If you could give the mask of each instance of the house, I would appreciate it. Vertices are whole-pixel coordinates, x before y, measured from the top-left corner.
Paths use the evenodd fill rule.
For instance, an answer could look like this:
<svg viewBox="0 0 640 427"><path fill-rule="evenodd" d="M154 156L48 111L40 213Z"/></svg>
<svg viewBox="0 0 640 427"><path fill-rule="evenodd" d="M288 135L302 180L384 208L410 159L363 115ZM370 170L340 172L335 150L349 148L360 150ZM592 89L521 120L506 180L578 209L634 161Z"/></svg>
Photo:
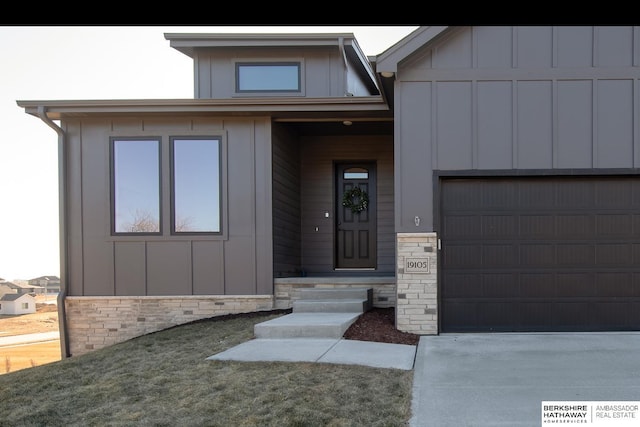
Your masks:
<svg viewBox="0 0 640 427"><path fill-rule="evenodd" d="M13 283L6 281L2 280L1 282L0 280L0 296L7 293L17 293L15 289L15 285Z"/></svg>
<svg viewBox="0 0 640 427"><path fill-rule="evenodd" d="M44 294L44 288L40 286L34 285L29 284L17 281L15 282L4 281L0 283L0 293L3 293L1 289L6 289L6 293L29 294Z"/></svg>
<svg viewBox="0 0 640 427"><path fill-rule="evenodd" d="M9 293L1 296L0 299L0 315L18 315L36 313L36 300L32 295L26 294Z"/></svg>
<svg viewBox="0 0 640 427"><path fill-rule="evenodd" d="M28 284L33 286L37 286L43 289L43 294L57 294L60 290L60 278L56 276L41 276L36 278L28 280Z"/></svg>
<svg viewBox="0 0 640 427"><path fill-rule="evenodd" d="M194 100L17 101L25 112L41 119L58 134L60 151L61 287L59 302L63 356L76 355L183 322L229 313L290 307L301 287L365 286L373 288L375 306L395 307L397 329L418 334L476 331L619 331L640 329L640 33L640 27L542 26L421 27L375 57L366 57L352 34L164 34L171 46L194 60Z"/></svg>

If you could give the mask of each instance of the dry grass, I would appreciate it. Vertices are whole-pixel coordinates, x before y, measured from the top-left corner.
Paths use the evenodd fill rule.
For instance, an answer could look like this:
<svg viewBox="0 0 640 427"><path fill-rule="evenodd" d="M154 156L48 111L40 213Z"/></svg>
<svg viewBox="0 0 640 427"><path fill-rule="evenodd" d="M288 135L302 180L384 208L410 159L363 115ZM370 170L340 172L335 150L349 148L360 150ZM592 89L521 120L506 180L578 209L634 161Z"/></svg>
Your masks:
<svg viewBox="0 0 640 427"><path fill-rule="evenodd" d="M54 341L41 343L0 347L0 361L4 362L0 370L0 374L3 374L23 369L46 364L61 360L61 352L59 339Z"/></svg>
<svg viewBox="0 0 640 427"><path fill-rule="evenodd" d="M272 313L249 317L227 318L198 322L151 334L81 356L6 374L0 376L0 425L43 426L220 426L228 427L271 426L406 426L409 419L413 371L341 365L302 363L255 363L205 360L210 356L252 338L254 324L281 315Z"/></svg>
<svg viewBox="0 0 640 427"><path fill-rule="evenodd" d="M5 346L0 346L0 375L31 367L44 365L61 359L60 340L50 341L51 342ZM14 315L0 315L0 337L47 332L59 332L57 305L51 304L37 303L37 312L32 314ZM45 301L50 300L54 297L36 296L37 301Z"/></svg>

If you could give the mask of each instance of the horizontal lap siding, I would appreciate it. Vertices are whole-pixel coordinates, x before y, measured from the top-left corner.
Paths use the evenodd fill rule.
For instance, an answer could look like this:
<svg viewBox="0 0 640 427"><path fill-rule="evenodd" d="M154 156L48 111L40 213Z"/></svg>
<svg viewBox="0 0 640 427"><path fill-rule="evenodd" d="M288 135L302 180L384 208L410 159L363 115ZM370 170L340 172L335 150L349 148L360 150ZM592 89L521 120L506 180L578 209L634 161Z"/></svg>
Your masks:
<svg viewBox="0 0 640 427"><path fill-rule="evenodd" d="M300 274L301 262L300 171L300 145L298 139L287 133L283 126L275 124L273 142L273 229L274 277L281 277L296 276Z"/></svg>

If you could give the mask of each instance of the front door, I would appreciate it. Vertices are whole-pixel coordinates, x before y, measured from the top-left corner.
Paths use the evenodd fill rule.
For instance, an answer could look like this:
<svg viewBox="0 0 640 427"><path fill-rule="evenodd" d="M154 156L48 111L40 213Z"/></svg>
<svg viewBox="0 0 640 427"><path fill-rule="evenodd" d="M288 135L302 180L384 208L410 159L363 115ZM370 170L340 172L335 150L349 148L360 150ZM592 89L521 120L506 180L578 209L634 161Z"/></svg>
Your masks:
<svg viewBox="0 0 640 427"><path fill-rule="evenodd" d="M375 269L377 253L376 246L377 237L376 232L376 172L374 163L345 163L336 165L336 181L337 185L336 196L336 223L337 229L336 236L336 269Z"/></svg>

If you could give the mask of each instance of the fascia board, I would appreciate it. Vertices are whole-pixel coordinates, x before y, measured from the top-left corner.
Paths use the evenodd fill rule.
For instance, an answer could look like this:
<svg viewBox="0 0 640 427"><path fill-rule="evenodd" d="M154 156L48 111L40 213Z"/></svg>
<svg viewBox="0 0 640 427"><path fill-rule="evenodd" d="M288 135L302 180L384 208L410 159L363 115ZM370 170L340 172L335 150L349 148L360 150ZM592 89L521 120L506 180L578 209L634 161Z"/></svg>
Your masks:
<svg viewBox="0 0 640 427"><path fill-rule="evenodd" d="M377 73L388 72L396 73L398 64L403 60L432 40L450 27L448 26L425 26L417 29L395 44L380 54L375 57L376 69Z"/></svg>

